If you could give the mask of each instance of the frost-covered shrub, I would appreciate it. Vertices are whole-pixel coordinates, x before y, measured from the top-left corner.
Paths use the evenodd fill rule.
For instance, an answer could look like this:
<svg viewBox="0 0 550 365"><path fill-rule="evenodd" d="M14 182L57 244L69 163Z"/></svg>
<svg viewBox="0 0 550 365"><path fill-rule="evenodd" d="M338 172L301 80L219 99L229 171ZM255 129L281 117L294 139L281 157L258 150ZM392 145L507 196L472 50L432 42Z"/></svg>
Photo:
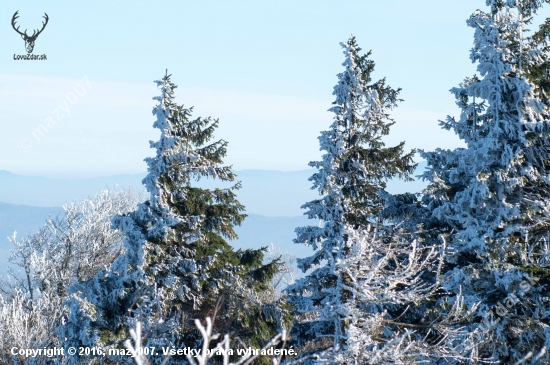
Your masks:
<svg viewBox="0 0 550 365"><path fill-rule="evenodd" d="M112 189L103 191L90 198L66 205L59 214L49 217L43 226L35 233L19 239L15 234L10 238L14 247L10 260L14 265L10 270L9 279L3 283L0 299L0 354L4 363L11 357L11 348L32 349L60 347L62 341L54 335L56 328L67 318L68 312L63 303L68 298L67 289L70 285L88 279L102 269L108 266L121 254L123 236L121 232L111 227L111 221L114 215L123 213L133 209L138 202L138 196L130 190ZM33 359L16 358L14 363L21 363L44 360L46 356L39 356Z"/></svg>

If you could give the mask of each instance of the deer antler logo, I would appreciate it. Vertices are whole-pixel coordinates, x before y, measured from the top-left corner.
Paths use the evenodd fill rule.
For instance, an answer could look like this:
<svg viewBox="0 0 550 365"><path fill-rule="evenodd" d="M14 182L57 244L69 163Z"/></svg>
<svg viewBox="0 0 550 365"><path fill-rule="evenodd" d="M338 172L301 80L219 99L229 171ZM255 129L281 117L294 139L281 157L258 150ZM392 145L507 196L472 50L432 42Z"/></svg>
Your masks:
<svg viewBox="0 0 550 365"><path fill-rule="evenodd" d="M34 30L33 34L31 36L27 35L27 30L24 32L19 31L19 25L16 29L16 20L19 16L18 15L18 11L16 11L12 18L12 26L15 31L20 34L22 38L25 42L25 46L28 54L32 53L34 46L36 40L39 34L43 31L47 24L49 19L47 14L45 12L45 22L43 22L42 29L38 30Z"/></svg>

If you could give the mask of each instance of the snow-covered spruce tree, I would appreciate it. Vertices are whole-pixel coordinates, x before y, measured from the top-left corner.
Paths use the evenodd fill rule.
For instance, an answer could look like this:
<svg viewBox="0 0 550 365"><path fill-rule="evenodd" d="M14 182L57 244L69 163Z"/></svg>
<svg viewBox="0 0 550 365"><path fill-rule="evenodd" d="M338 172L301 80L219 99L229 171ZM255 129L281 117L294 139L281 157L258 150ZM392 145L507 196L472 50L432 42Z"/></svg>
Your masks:
<svg viewBox="0 0 550 365"><path fill-rule="evenodd" d="M454 252L444 269L445 273L444 286L447 292L464 295L464 304L469 308L477 307L476 313L469 321L456 324L476 336L474 351L482 357L501 363L514 363L532 351L536 352L550 345L549 310L546 298L550 297L550 248L548 243L550 224L550 128L546 106L539 100L538 89L530 83L524 72L540 62L540 53L533 44L523 39L522 33L525 23L517 1L488 0L489 12L476 11L468 21L468 25L475 28L475 40L471 55L472 62L478 62L479 77L467 79L458 87L452 90L462 111L459 120L450 117L442 123L443 128L454 131L466 144L466 148L421 153L428 163L428 169L424 176L430 183L423 196L425 211L431 212L430 219L438 222L440 231L452 232L450 245ZM546 353L544 360L546 364L550 359ZM452 302L452 295L445 299Z"/></svg>
<svg viewBox="0 0 550 365"><path fill-rule="evenodd" d="M262 303L256 294L266 288L277 269L278 260L262 264L265 249L236 251L225 241L237 237L233 228L245 219L244 208L238 201L234 191L240 187L239 183L227 188L210 190L192 186L193 181L208 177L230 183L236 177L229 167L221 165L228 143L222 140L211 142L219 121L208 118L190 119L192 110L176 104L173 100L175 86L168 75L156 83L162 92L153 113L157 118L153 126L162 132L159 141L150 143L156 150L156 157L147 158L148 173L143 182L150 195L149 200L139 205L135 211L115 218L112 223L125 233L125 253L111 267L88 282L71 288L74 294L69 304L71 313L67 324L60 329L61 338L67 338L66 345L118 347L128 335L128 328L139 321L143 324L144 338L149 346L170 346L200 348L202 339L194 324L194 318L214 317L214 330L229 334L246 346L261 346L281 328L283 313L276 303ZM178 362L187 360L174 357L170 361ZM85 359L75 358L80 364ZM122 357L117 361L129 361Z"/></svg>
<svg viewBox="0 0 550 365"><path fill-rule="evenodd" d="M377 215L383 203L378 194L378 189L385 189L385 180L395 177L408 179L415 167L412 158L415 151L404 153L404 143L386 148L381 138L389 133L390 126L394 123L387 113L397 104L399 91L385 85L385 79L370 84L374 62L368 58L369 54L361 55L355 39L352 35L347 42L341 44L346 58L344 63L345 71L338 75L338 83L334 89L335 101L331 110L334 114L334 121L329 130L320 133L320 149L325 152L321 161L308 164L318 169L310 179L323 197L303 205L309 218L322 220L322 225L296 228L297 237L294 242L312 246L315 252L311 257L298 260L298 267L305 272L313 268L312 272L288 288L289 301L294 305L299 321L294 327L293 338L300 347L309 342L308 346L318 349L330 346L337 350L346 344L346 316L344 306L351 293L342 287L350 277L336 271L338 262L350 254L348 244L350 232L370 224L379 225Z"/></svg>

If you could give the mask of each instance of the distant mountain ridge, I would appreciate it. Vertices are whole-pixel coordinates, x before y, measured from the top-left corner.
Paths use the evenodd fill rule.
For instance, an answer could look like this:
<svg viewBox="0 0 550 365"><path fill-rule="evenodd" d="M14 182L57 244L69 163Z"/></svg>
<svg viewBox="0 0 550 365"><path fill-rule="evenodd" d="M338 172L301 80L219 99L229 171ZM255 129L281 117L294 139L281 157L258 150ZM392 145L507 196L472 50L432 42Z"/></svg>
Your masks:
<svg viewBox="0 0 550 365"><path fill-rule="evenodd" d="M318 197L318 193L310 189L312 184L308 179L315 170L304 170L292 172L257 170L237 171L238 180L242 181L242 189L237 192L239 200L245 205L247 217L242 225L235 229L240 238L230 243L237 248L256 248L273 245L281 250L293 253L297 257L304 257L311 253L310 248L292 243L295 227L307 225L317 225L316 221L307 219L299 207L305 203ZM29 176L23 176L0 170L0 273L5 272L12 247L7 238L17 231L19 237L35 231L43 225L48 215L60 211L63 204L77 201L86 196L91 196L105 188L115 186L130 187L136 190L143 189L141 182L145 174L121 175L83 179L57 179ZM387 188L391 193L415 192L420 191L426 184L421 181L406 183L399 181L390 181ZM221 186L216 180L200 180L197 185L208 188ZM424 163L417 170L418 175L425 167Z"/></svg>
<svg viewBox="0 0 550 365"><path fill-rule="evenodd" d="M82 179L70 178L61 178L59 179L36 176L27 176L14 174L4 170L0 170L0 201L8 203L26 205L46 207L56 206L60 207L64 204L79 200L84 197L94 195L101 190L105 188L117 185L125 187L130 187L138 189L141 187L141 181L146 174L124 175L119 175L104 177L98 177Z"/></svg>
<svg viewBox="0 0 550 365"><path fill-rule="evenodd" d="M305 257L311 252L310 248L300 245L295 245L292 241L295 236L294 229L299 226L317 224L312 220L308 220L305 216L291 217L267 217L250 213L241 225L234 228L239 238L229 243L237 249L258 248L272 246L283 251L292 253L297 257ZM14 247L9 241L7 237L12 236L15 230L19 239L26 235L35 232L42 226L49 215L54 215L62 210L60 208L44 207L37 207L0 203L0 277L7 272L11 251Z"/></svg>
<svg viewBox="0 0 550 365"><path fill-rule="evenodd" d="M141 183L146 174L120 175L80 179L70 178L57 179L33 176L23 176L0 170L0 202L15 204L45 207L60 206L95 194L100 190L117 185L123 187L129 187L139 191L144 189ZM308 180L315 170L310 169L290 172L286 172L266 170L247 170L237 171L238 180L242 181L242 187L237 193L239 201L245 205L247 213L273 217L284 216L297 216L302 214L301 205L318 197L318 192L311 190L312 183ZM406 183L402 181L389 181L387 190L392 193L419 192L426 184L421 181L417 181ZM211 188L220 186L220 181L203 179L196 183L200 186ZM425 162L421 162L415 174L420 174L425 168Z"/></svg>

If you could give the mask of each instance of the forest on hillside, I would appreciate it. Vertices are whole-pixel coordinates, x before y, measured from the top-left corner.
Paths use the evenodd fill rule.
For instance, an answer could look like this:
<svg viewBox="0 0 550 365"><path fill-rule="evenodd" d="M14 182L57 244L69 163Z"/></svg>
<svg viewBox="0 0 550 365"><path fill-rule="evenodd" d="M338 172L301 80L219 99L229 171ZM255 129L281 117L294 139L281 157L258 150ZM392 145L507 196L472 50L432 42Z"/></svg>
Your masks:
<svg viewBox="0 0 550 365"><path fill-rule="evenodd" d="M0 284L0 363L5 364L383 364L550 364L550 63L549 50L550 20L533 25L533 17L548 0L487 0L484 10L476 10L466 22L475 32L469 60L477 65L477 72L451 89L459 109L456 117L450 116L439 122L440 127L458 136L466 147L431 151L407 149L405 141L389 146L383 141L399 123L390 114L400 105L400 89L372 76L376 65L370 53L361 49L354 35L342 43L343 63L333 91L332 122L318 137L322 158L309 164L314 171L309 180L318 197L302 205L306 216L319 224L296 227L294 243L313 248L311 256L295 260L291 254L262 247L236 250L230 242L238 237L234 230L246 219L246 208L239 200L240 178L223 162L231 146L216 134L219 119L195 116L192 108L174 102L177 87L168 72L159 80L153 115L160 138L149 143L155 154L145 160L149 170L143 181L146 197L124 189L106 190L89 199L64 206L62 214L51 216L35 234L10 237L14 248L11 261L21 268ZM386 182L397 179L412 180L417 152L428 164L421 177L428 185L419 193L389 194ZM209 182L210 189L199 183L206 178Z"/></svg>

